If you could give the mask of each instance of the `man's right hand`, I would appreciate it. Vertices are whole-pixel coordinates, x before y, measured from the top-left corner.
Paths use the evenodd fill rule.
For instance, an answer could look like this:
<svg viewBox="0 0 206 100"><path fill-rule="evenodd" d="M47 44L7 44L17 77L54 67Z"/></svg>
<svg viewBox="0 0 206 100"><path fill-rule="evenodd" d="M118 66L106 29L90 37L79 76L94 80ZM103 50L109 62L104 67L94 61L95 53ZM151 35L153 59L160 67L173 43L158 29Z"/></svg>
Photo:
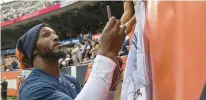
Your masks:
<svg viewBox="0 0 206 100"><path fill-rule="evenodd" d="M120 20L116 19L115 17L111 17L109 20L109 21L105 27L100 38L100 45L99 54L107 57L112 59L113 60L117 63L116 56L118 56L119 53L121 49L125 39L126 35L125 31L127 26L123 25L120 26L121 23Z"/></svg>
<svg viewBox="0 0 206 100"><path fill-rule="evenodd" d="M112 59L116 64L116 67L114 71L113 76L112 83L110 88L111 90L115 90L119 78L122 70L121 69L121 63L117 56L118 56L123 44L125 40L125 38L127 34L125 33L126 27L125 25L121 26L119 25L121 24L120 20L116 19L115 17L111 17L109 21L105 27L100 38L100 45L99 54Z"/></svg>

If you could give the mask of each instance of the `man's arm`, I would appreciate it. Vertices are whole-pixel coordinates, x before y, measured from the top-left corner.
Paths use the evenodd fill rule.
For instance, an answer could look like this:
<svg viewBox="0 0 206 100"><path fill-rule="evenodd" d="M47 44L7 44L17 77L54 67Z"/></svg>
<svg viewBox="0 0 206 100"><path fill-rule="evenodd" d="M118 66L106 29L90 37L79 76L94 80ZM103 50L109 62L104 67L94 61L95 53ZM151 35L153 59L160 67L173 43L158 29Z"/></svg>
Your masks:
<svg viewBox="0 0 206 100"><path fill-rule="evenodd" d="M134 16L125 24L127 28L126 30L128 35L130 32L131 32L133 27L136 23L136 17Z"/></svg>
<svg viewBox="0 0 206 100"><path fill-rule="evenodd" d="M112 60L111 59L101 55L97 55L97 56L94 63L93 68L89 77L89 78L83 88L79 94L75 99L76 100L106 100L111 84L114 70L116 66L116 63Z"/></svg>
<svg viewBox="0 0 206 100"><path fill-rule="evenodd" d="M109 21L105 27L102 33L100 40L100 47L99 52L96 58L89 78L87 82L75 100L103 100L107 99L108 93L111 85L113 81L116 77L113 77L114 72L115 70L119 70L119 65L117 57L119 52L120 51L125 39L126 35L125 31L126 27L127 26L120 26L121 23L120 20L116 20L116 18L112 17L111 17Z"/></svg>
<svg viewBox="0 0 206 100"><path fill-rule="evenodd" d="M124 4L124 12L121 18L121 23L122 25L125 24L127 28L126 30L128 35L130 33L133 27L136 22L136 19L134 15L134 3L131 1L125 1Z"/></svg>
<svg viewBox="0 0 206 100"><path fill-rule="evenodd" d="M134 5L132 1L125 1L124 4L124 12L121 18L121 24L125 24L126 23L132 18L134 10Z"/></svg>

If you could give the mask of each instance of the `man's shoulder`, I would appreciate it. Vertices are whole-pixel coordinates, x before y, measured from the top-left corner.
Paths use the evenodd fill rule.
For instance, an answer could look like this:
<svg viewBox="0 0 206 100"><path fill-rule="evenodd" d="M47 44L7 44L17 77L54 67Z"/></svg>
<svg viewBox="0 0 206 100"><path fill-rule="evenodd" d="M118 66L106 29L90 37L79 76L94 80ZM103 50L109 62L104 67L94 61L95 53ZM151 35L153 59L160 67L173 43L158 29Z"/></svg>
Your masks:
<svg viewBox="0 0 206 100"><path fill-rule="evenodd" d="M45 78L45 75L41 75L41 73L35 73L31 72L31 74L23 81L26 83L46 83L48 81L46 76Z"/></svg>
<svg viewBox="0 0 206 100"><path fill-rule="evenodd" d="M41 97L47 93L51 92L51 90L55 90L50 83L50 81L49 83L46 79L39 77L27 77L23 83L20 87L19 94L21 99L22 98L32 98Z"/></svg>
<svg viewBox="0 0 206 100"><path fill-rule="evenodd" d="M8 84L8 82L7 81L3 81L2 84Z"/></svg>
<svg viewBox="0 0 206 100"><path fill-rule="evenodd" d="M40 77L28 77L28 78L24 80L23 84L21 85L20 89L25 89L25 90L32 87L43 87L47 86L45 87L49 86L50 82L47 81L47 79Z"/></svg>
<svg viewBox="0 0 206 100"><path fill-rule="evenodd" d="M40 90L44 88L52 88L52 87L49 83L40 81L33 82L33 84L30 80L30 82L23 82L23 83L20 88L20 92L23 91L21 92L25 91L38 90Z"/></svg>
<svg viewBox="0 0 206 100"><path fill-rule="evenodd" d="M75 83L77 82L76 78L72 76L67 74L61 73L61 76L59 76L65 78L65 79Z"/></svg>
<svg viewBox="0 0 206 100"><path fill-rule="evenodd" d="M49 87L51 83L48 79L49 78L47 78L43 76L36 75L35 73L31 73L23 82L20 88L20 90L25 90L30 89L36 87L38 87L38 89L45 87Z"/></svg>

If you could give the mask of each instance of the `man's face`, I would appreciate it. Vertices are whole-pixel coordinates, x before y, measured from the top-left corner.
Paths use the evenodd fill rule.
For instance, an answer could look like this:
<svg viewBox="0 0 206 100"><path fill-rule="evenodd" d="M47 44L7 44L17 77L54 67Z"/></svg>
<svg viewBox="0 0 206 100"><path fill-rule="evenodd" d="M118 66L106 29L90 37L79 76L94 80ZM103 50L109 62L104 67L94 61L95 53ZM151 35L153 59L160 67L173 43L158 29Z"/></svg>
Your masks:
<svg viewBox="0 0 206 100"><path fill-rule="evenodd" d="M6 77L3 77L3 81L6 81Z"/></svg>
<svg viewBox="0 0 206 100"><path fill-rule="evenodd" d="M40 31L38 39L36 45L36 51L37 55L39 55L44 58L61 58L66 56L65 51L64 53L63 48L60 41L59 42L59 38L54 30L49 27L43 27Z"/></svg>

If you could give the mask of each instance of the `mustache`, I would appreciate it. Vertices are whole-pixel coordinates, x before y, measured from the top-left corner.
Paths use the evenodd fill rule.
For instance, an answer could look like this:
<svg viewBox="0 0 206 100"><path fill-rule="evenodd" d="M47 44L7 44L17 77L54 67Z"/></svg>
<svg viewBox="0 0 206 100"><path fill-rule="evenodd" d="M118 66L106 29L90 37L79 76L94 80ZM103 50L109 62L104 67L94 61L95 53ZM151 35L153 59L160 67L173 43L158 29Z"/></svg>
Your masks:
<svg viewBox="0 0 206 100"><path fill-rule="evenodd" d="M53 46L60 45L62 45L60 41L58 41L54 43Z"/></svg>

